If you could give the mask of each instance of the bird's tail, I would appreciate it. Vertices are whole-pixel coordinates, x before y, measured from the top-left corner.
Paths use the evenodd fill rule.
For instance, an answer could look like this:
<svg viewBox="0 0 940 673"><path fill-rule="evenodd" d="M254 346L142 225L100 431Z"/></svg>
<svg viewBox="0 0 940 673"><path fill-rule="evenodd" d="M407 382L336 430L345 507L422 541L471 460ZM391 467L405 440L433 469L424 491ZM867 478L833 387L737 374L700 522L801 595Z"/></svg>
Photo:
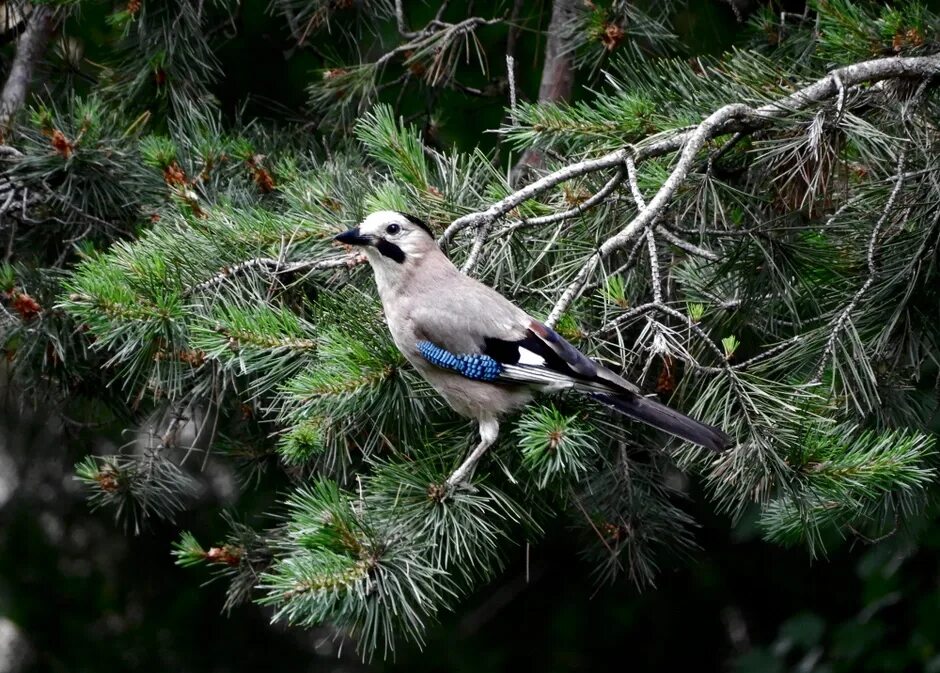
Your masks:
<svg viewBox="0 0 940 673"><path fill-rule="evenodd" d="M665 432L716 452L720 452L730 447L733 442L730 436L719 429L695 420L655 400L634 394L618 395L602 393L592 393L592 397L610 406L627 416L645 423Z"/></svg>

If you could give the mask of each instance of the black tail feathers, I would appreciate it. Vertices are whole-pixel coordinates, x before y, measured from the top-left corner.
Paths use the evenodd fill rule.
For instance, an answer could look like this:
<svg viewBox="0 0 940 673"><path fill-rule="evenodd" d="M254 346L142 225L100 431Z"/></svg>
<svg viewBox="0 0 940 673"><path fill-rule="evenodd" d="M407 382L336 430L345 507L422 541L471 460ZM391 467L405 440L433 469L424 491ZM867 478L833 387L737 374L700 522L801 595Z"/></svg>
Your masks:
<svg viewBox="0 0 940 673"><path fill-rule="evenodd" d="M650 425L667 433L717 452L725 450L733 444L732 438L719 429L695 420L655 400L634 394L614 395L596 393L591 396L612 407L625 415Z"/></svg>

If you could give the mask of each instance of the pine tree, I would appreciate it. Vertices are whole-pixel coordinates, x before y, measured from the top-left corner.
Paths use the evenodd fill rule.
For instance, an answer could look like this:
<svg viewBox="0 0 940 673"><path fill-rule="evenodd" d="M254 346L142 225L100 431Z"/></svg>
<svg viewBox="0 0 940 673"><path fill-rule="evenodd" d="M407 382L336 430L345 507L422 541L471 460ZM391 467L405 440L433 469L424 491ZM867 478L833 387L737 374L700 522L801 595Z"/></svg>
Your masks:
<svg viewBox="0 0 940 673"><path fill-rule="evenodd" d="M223 74L215 49L249 3L136 0L119 4L64 1L23 5L13 67L0 101L6 126L0 212L7 244L0 276L8 373L34 402L90 400L137 431L118 455L85 457L75 468L91 499L137 533L151 520L171 520L195 498L202 469L211 459L239 464L248 490L279 469L292 481L272 516L226 515L231 534L209 546L184 530L174 552L181 565L204 564L229 583L227 609L249 600L271 607L275 619L302 627L329 621L353 636L364 655L388 655L402 639L420 642L429 623L498 573L515 546L538 542L546 521L564 516L578 533L600 583L626 576L642 588L651 587L662 559L700 552L678 472L700 479L711 505L734 521L754 511L767 544L801 545L817 556L843 541L915 533L927 520L937 478L933 422L938 404L940 197L936 157L940 147L940 20L921 4L818 0L797 15L769 6L749 16L746 43L719 57L684 53L670 25L678 3L555 3L542 85L556 93L528 102L518 89L512 51L538 17L522 5L489 3L474 17L446 4L405 11L404 3L276 0L269 5L301 50L311 50L322 67L311 79L302 119L254 120L224 110L213 92ZM427 219L454 261L662 399L730 433L738 444L720 457L657 435L580 398L545 397L511 419L468 490L448 491L442 484L474 441L475 427L455 416L407 364L389 337L365 260L331 241L374 209L399 209ZM506 104L495 150L463 149L448 143L447 96ZM85 22L84 5L109 7L107 49L91 73L72 34ZM592 85L582 97L550 85L559 74ZM46 69L46 85L20 110L37 67Z"/></svg>

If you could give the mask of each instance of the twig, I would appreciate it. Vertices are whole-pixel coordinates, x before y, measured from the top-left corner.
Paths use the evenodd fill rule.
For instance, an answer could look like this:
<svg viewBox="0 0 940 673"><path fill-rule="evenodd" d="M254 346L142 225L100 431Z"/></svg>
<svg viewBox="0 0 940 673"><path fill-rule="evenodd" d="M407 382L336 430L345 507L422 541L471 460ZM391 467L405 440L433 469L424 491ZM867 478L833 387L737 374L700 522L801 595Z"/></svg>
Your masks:
<svg viewBox="0 0 940 673"><path fill-rule="evenodd" d="M650 260L650 271L652 290L654 302L658 303L662 301L662 284L660 270L658 253L655 238L652 229L648 227L645 232L645 236L647 243L647 247Z"/></svg>
<svg viewBox="0 0 940 673"><path fill-rule="evenodd" d="M276 275L286 274L303 270L310 272L344 267L351 268L365 262L365 257L361 255L349 255L344 257L302 261L284 264L279 259L269 258L254 258L223 269L208 279L188 288L184 293L188 296L224 284L230 277L258 268L263 268Z"/></svg>
<svg viewBox="0 0 940 673"><path fill-rule="evenodd" d="M677 236L661 224L657 224L654 231L668 242L676 247L681 249L690 254L701 257L710 261L718 261L720 258L716 253L696 245Z"/></svg>
<svg viewBox="0 0 940 673"><path fill-rule="evenodd" d="M461 269L464 273L470 274L475 266L487 237L490 225L484 225L478 229L470 252Z"/></svg>
<svg viewBox="0 0 940 673"><path fill-rule="evenodd" d="M628 155L625 161L626 170L631 193L639 211L646 208L646 202L639 188L635 162L632 155Z"/></svg>
<svg viewBox="0 0 940 673"><path fill-rule="evenodd" d="M651 225L647 225L645 234L650 262L650 270L653 298L653 304L662 304L662 289L659 264L659 259L655 239ZM648 207L638 185L635 163L632 156L628 156L625 161L630 188L639 213L643 211Z"/></svg>
<svg viewBox="0 0 940 673"><path fill-rule="evenodd" d="M590 209L604 201L623 181L625 174L621 169L596 193L584 201L569 209L558 213L530 218L522 218L508 225L495 234L492 238L497 238L521 228L533 226L540 226L555 223L580 216Z"/></svg>
<svg viewBox="0 0 940 673"><path fill-rule="evenodd" d="M278 277L282 271L282 266L284 263L284 259L297 234L298 230L294 229L292 232L289 240L285 241L282 233L281 244L275 266L271 271L274 278ZM266 301L270 302L274 295L276 287L275 283L273 279L268 288Z"/></svg>
<svg viewBox="0 0 940 673"><path fill-rule="evenodd" d="M651 301L645 304L635 306L592 332L587 333L586 337L602 337L615 330L623 324L651 311L661 311L675 317L679 316L688 325L693 323L691 318L658 302ZM716 355L720 355L721 359L727 366L719 367L709 367L693 362L689 363L698 369L714 372L722 372L729 368L735 371L742 371L778 354L803 339L803 335L796 335L748 359L733 365L729 364L717 346L711 349ZM714 344L700 327L698 333L703 340L711 344Z"/></svg>
<svg viewBox="0 0 940 673"><path fill-rule="evenodd" d="M846 87L844 85L839 74L834 72L832 76L837 88L838 92L836 106L836 116L835 125L839 125L843 118L845 110Z"/></svg>
<svg viewBox="0 0 940 673"><path fill-rule="evenodd" d="M588 513L582 504L578 496L573 489L569 489L569 496L574 502L583 515L585 519L594 531L598 538L613 557L617 557L616 553L609 545L605 536L601 534L590 515Z"/></svg>
<svg viewBox="0 0 940 673"><path fill-rule="evenodd" d="M472 17L454 24L449 24L438 21L433 21L423 30L417 33L411 33L415 38L390 50L377 59L372 65L377 68L384 66L397 55L409 51L416 52L427 46L438 37L438 33L443 33L443 37L438 38L444 41L449 40L472 31L479 26L495 25L502 22L502 18L486 19L479 17ZM436 25L437 29L433 29L430 25Z"/></svg>
<svg viewBox="0 0 940 673"><path fill-rule="evenodd" d="M849 320L852 312L873 283L877 272L875 260L877 242L882 228L890 214L899 194L904 181L904 166L906 159L906 152L902 151L899 155L897 169L897 176L894 187L880 217L873 228L871 236L869 240L867 254L867 266L869 274L867 279L840 313L833 326L813 376L812 382L816 383L820 382L828 360L833 354L836 342L840 334Z"/></svg>
<svg viewBox="0 0 940 673"><path fill-rule="evenodd" d="M594 331L587 334L588 337L599 337L613 331L622 324L642 315L659 307L659 303L655 302L649 302L634 307L626 311Z"/></svg>
<svg viewBox="0 0 940 673"><path fill-rule="evenodd" d="M605 275L608 277L622 273L628 269L632 268L636 261L643 243L643 239L638 239L627 255L627 257L623 264ZM592 292L603 284L605 280L599 279L589 283L582 289L582 293L587 293Z"/></svg>
<svg viewBox="0 0 940 673"><path fill-rule="evenodd" d="M649 312L657 312L665 314L677 319L684 323L708 348L713 353L720 364L718 367L702 365L692 359L687 362L699 370L711 373L730 373L754 363L766 356L755 357L736 366L730 364L722 351L705 331L687 315L667 305L661 301L653 301L634 307L587 335L591 337L602 337L608 333L613 331L622 324ZM774 353L782 349L779 345L770 350Z"/></svg>
<svg viewBox="0 0 940 673"><path fill-rule="evenodd" d="M11 223L10 233L4 256L3 261L8 263L12 258L16 236L17 224L14 218Z"/></svg>
<svg viewBox="0 0 940 673"><path fill-rule="evenodd" d="M436 13L434 21L431 23L441 23L443 15L445 12L449 3L449 0L445 0L441 2Z"/></svg>
<svg viewBox="0 0 940 673"><path fill-rule="evenodd" d="M722 351L705 331L687 315L668 306L660 303L656 308L660 311L678 319L686 324L692 332L696 334L708 347L715 355L721 364L721 369L731 372L731 367Z"/></svg>
<svg viewBox="0 0 940 673"><path fill-rule="evenodd" d="M754 235L760 233L762 227L758 226L742 229L701 228L682 227L675 224L670 228L679 234L690 235L699 235L722 236L733 237ZM807 229L815 227L815 225L802 227ZM790 227L791 230L797 227Z"/></svg>
<svg viewBox="0 0 940 673"><path fill-rule="evenodd" d="M406 26L406 22L404 17L404 13L402 0L395 0L395 12L398 31L401 36L407 39L411 39L418 36L419 34L408 30Z"/></svg>
<svg viewBox="0 0 940 673"><path fill-rule="evenodd" d="M468 227L481 225L495 221L525 201L536 196L561 183L582 175L621 165L628 154L626 150L618 150L598 158L575 163L538 180L497 202L485 211L471 213L453 221L443 233L440 240L445 244L458 232Z"/></svg>
<svg viewBox="0 0 940 673"><path fill-rule="evenodd" d="M804 335L796 335L772 347L765 351L732 366L736 370L743 370L772 357L786 350L804 339Z"/></svg>
<svg viewBox="0 0 940 673"><path fill-rule="evenodd" d="M517 94L515 76L515 59L511 54L507 54L506 58L507 74L510 98L510 103L511 119L514 126L518 125L517 112Z"/></svg>
<svg viewBox="0 0 940 673"><path fill-rule="evenodd" d="M746 134L742 132L737 132L726 142L721 147L710 154L708 158L705 170L710 173L712 172L714 164L718 161L744 138Z"/></svg>

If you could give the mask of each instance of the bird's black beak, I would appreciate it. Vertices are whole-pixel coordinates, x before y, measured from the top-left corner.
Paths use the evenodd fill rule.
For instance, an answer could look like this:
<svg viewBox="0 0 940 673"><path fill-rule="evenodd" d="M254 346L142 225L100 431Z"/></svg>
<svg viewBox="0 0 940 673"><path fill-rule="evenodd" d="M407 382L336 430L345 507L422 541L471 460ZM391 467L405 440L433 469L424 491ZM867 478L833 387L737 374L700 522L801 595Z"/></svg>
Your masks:
<svg viewBox="0 0 940 673"><path fill-rule="evenodd" d="M359 227L356 227L340 234L336 235L333 240L348 245L361 246L370 245L373 243L372 238L367 236L361 236Z"/></svg>

